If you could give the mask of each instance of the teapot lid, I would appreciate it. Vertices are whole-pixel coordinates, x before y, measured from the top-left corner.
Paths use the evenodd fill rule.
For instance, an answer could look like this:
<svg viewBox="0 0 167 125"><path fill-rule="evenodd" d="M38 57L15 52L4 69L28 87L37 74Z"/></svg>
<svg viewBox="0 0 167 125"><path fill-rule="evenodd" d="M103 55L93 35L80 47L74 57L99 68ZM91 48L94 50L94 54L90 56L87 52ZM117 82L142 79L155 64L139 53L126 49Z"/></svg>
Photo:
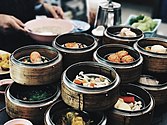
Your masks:
<svg viewBox="0 0 167 125"><path fill-rule="evenodd" d="M107 0L103 1L102 0L99 4L99 6L103 7L101 8L107 9L109 5L109 1ZM116 2L112 2L113 8L116 9L117 9L121 7L121 4Z"/></svg>

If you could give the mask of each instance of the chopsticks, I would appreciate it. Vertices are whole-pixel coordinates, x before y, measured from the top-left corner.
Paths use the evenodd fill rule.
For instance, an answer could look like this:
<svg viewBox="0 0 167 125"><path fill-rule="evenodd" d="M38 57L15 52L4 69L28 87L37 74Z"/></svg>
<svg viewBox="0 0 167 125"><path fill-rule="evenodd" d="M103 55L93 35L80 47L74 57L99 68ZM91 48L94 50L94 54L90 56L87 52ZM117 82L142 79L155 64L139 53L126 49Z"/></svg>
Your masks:
<svg viewBox="0 0 167 125"><path fill-rule="evenodd" d="M4 107L0 109L0 112L4 111L6 108L7 107Z"/></svg>

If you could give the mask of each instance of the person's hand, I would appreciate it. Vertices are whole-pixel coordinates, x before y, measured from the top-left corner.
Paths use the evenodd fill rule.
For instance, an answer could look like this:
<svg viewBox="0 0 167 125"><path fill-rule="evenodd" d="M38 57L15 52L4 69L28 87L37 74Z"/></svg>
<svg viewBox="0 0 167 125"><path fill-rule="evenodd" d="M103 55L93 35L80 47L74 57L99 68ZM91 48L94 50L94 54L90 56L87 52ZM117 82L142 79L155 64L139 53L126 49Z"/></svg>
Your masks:
<svg viewBox="0 0 167 125"><path fill-rule="evenodd" d="M13 29L21 31L26 32L24 28L24 24L18 19L16 17L4 14L0 14L0 29L4 32L5 32L10 29Z"/></svg>
<svg viewBox="0 0 167 125"><path fill-rule="evenodd" d="M48 4L49 3L43 3L44 8L51 13L51 15L55 18L59 18L63 19L64 17L64 13L61 7Z"/></svg>

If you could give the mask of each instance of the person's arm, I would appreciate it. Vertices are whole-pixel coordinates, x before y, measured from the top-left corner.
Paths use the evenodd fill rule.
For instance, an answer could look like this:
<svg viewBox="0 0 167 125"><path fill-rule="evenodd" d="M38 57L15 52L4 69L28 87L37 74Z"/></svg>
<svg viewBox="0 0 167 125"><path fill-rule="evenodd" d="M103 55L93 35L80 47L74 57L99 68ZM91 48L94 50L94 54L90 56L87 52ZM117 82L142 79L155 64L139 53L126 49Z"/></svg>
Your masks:
<svg viewBox="0 0 167 125"><path fill-rule="evenodd" d="M55 18L62 18L63 20L64 16L64 13L61 7L52 5L49 4L44 2L44 0L36 0L36 2L41 3L45 9L49 12L50 12L51 15Z"/></svg>
<svg viewBox="0 0 167 125"><path fill-rule="evenodd" d="M0 30L4 32L5 32L9 29L11 29L20 30L25 32L24 25L22 21L13 16L4 14L0 14Z"/></svg>

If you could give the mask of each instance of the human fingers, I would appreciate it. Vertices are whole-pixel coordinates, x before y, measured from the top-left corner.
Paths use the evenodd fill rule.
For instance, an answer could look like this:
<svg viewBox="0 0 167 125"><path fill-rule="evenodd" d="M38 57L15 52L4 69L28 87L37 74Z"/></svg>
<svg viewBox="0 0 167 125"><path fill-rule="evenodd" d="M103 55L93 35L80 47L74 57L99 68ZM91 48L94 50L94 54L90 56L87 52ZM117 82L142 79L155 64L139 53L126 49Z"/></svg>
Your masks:
<svg viewBox="0 0 167 125"><path fill-rule="evenodd" d="M20 20L13 16L12 17L16 22L16 23L22 27L25 27L24 23Z"/></svg>
<svg viewBox="0 0 167 125"><path fill-rule="evenodd" d="M50 12L50 13L54 18L58 18L58 16L53 7L53 6L47 3L43 3L44 8L49 12Z"/></svg>
<svg viewBox="0 0 167 125"><path fill-rule="evenodd" d="M59 17L60 18L64 19L62 18L64 18L64 13L61 7L57 6L53 6L55 11Z"/></svg>
<svg viewBox="0 0 167 125"><path fill-rule="evenodd" d="M10 23L11 27L12 27L17 30L25 32L27 31L24 29L24 24L18 19L14 17L12 17L12 19Z"/></svg>
<svg viewBox="0 0 167 125"><path fill-rule="evenodd" d="M64 13L62 9L60 8L62 7L55 6L45 3L43 5L45 9L49 11L54 18L63 18L64 17Z"/></svg>

